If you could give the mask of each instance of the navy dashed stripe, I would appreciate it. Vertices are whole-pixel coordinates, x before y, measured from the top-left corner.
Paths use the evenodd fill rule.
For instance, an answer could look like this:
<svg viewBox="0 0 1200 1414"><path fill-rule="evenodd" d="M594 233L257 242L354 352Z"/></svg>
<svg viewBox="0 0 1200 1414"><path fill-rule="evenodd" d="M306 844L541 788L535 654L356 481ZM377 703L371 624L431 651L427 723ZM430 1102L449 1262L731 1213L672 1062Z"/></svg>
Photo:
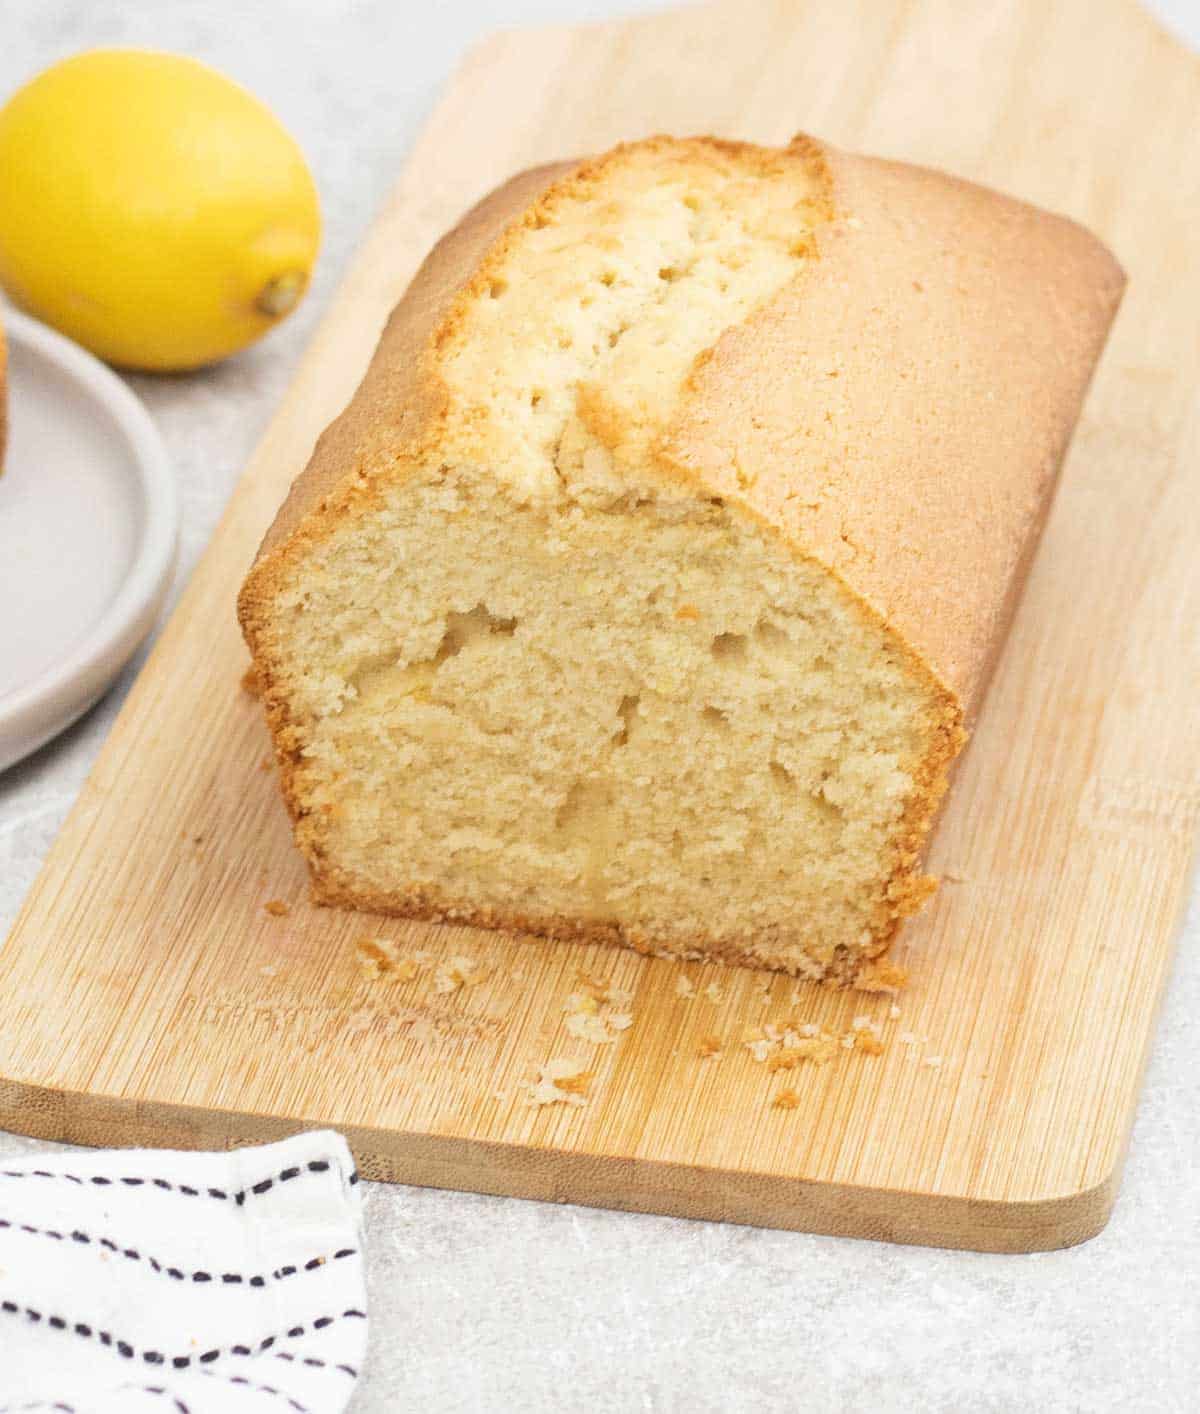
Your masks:
<svg viewBox="0 0 1200 1414"><path fill-rule="evenodd" d="M242 1355L268 1351L280 1339L293 1339L305 1335L310 1328L302 1324L294 1325L284 1334L271 1334L258 1341L256 1346L243 1344L231 1347L226 1351L214 1347L197 1355L185 1354L170 1356L155 1350L137 1351L129 1342L115 1338L107 1331L94 1332L86 1323L72 1323L57 1313L44 1317L42 1312L4 1298L0 1303L0 1314L23 1316L32 1323L40 1323L44 1318L49 1327L71 1333L85 1339L97 1338L102 1345L115 1348L124 1359L140 1359L148 1365L165 1365L169 1359L172 1368L185 1369L195 1364L200 1365L211 1364L224 1353ZM312 1329L322 1329L335 1321L345 1319L365 1319L365 1312L349 1307L338 1314L317 1318L311 1324ZM331 1367L353 1373L349 1366L339 1365Z"/></svg>
<svg viewBox="0 0 1200 1414"><path fill-rule="evenodd" d="M290 1264L282 1266L269 1273L248 1275L235 1272L186 1271L164 1263L154 1256L142 1253L136 1248L123 1246L107 1236L95 1237L79 1229L74 1229L69 1233L0 1218L0 1232L9 1229L32 1235L41 1235L56 1241L71 1241L81 1245L93 1245L131 1261L145 1263L155 1272L176 1280L203 1283L218 1281L226 1285L245 1285L262 1288L269 1281L279 1281L303 1271L316 1270L328 1262L355 1255L356 1249L343 1248L333 1253L314 1256L298 1266Z"/></svg>
<svg viewBox="0 0 1200 1414"><path fill-rule="evenodd" d="M229 1375L219 1371L205 1370L200 1373L209 1378L222 1379L234 1385L240 1386L281 1398L298 1414L311 1414L310 1410L286 1391L269 1384L255 1381L244 1375Z"/></svg>
<svg viewBox="0 0 1200 1414"><path fill-rule="evenodd" d="M275 1352L272 1358L291 1363L298 1363L311 1367L332 1369L346 1374L353 1378L357 1378L358 1370L347 1363L337 1363L310 1356L306 1357L300 1357L288 1352ZM249 1354L250 1352L234 1348L230 1353L237 1354L242 1353Z"/></svg>
<svg viewBox="0 0 1200 1414"><path fill-rule="evenodd" d="M39 1169L0 1169L0 1178L22 1179L31 1177L60 1180L80 1185L111 1186L118 1183L129 1187L148 1186L190 1197L204 1196L220 1201L232 1201L241 1207L249 1196L257 1196L267 1192L277 1185L293 1180L305 1173L321 1173L329 1171L333 1166L329 1160L312 1160L301 1166L292 1166L240 1190L231 1191L215 1187L200 1188L156 1177L152 1178L123 1176L116 1179L100 1175L84 1177L68 1173L60 1173ZM359 1176L356 1170L351 1172L347 1182L351 1185L357 1184Z"/></svg>
<svg viewBox="0 0 1200 1414"><path fill-rule="evenodd" d="M173 1392L162 1386L140 1385L126 1385L121 1388L135 1389L164 1397L171 1400L175 1414L191 1414L189 1406Z"/></svg>
<svg viewBox="0 0 1200 1414"><path fill-rule="evenodd" d="M45 1410L58 1411L62 1414L77 1414L75 1407L64 1402L60 1401L51 1402L43 1400L37 1400L17 1405L10 1405L0 1406L0 1414L20 1414L24 1411Z"/></svg>

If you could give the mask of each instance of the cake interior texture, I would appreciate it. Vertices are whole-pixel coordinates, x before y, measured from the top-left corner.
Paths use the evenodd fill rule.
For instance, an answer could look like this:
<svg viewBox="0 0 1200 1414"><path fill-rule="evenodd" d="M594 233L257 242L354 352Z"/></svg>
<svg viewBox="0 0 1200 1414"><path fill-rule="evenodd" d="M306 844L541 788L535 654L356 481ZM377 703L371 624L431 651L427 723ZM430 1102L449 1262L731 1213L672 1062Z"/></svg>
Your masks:
<svg viewBox="0 0 1200 1414"><path fill-rule="evenodd" d="M748 963L849 981L926 894L919 851L961 736L955 702L925 665L837 576L790 545L774 525L673 470L662 443L691 376L721 336L797 276L830 214L820 178L804 150L775 152L717 144L625 149L560 184L508 229L442 319L433 338L440 401L436 437L406 449L350 514L332 521L260 589L253 643L284 758L287 794L320 899L376 909L625 942L645 951Z"/></svg>

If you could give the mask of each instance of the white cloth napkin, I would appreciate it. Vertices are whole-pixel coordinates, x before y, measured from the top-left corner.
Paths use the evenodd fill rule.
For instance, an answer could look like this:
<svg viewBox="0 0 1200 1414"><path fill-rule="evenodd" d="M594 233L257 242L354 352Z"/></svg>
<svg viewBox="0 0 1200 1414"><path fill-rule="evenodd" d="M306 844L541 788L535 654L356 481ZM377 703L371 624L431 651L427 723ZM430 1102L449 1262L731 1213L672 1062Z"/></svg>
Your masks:
<svg viewBox="0 0 1200 1414"><path fill-rule="evenodd" d="M346 1142L333 1132L312 1132L270 1145L217 1154L138 1150L88 1151L0 1160L0 1412L65 1410L69 1414L266 1414L331 1414L346 1407L362 1361L367 1329L357 1176Z"/></svg>

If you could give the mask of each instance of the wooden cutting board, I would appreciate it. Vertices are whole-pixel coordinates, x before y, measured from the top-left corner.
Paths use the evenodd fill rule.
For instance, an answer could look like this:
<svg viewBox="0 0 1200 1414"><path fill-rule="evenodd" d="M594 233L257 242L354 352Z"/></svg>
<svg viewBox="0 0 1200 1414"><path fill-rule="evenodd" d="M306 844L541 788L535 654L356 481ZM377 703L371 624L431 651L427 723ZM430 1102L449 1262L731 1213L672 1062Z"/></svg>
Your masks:
<svg viewBox="0 0 1200 1414"><path fill-rule="evenodd" d="M1128 0L1015 0L1007 6L926 0L735 2L629 21L495 37L474 49L454 79L322 326L183 600L144 670L0 957L0 1126L44 1137L98 1144L236 1145L323 1123L345 1131L368 1177L905 1241L1018 1252L1069 1244L1098 1232L1109 1213L1188 875L1200 805L1200 567L1200 420L1198 403L1200 68ZM238 687L246 659L234 619L234 594L261 534L321 428L351 395L385 316L433 239L476 197L517 168L662 129L781 141L800 127L847 146L943 166L1077 216L1109 241L1130 269L1131 288L1069 459L1063 487L1005 657L932 853L948 883L898 948L914 976L893 1020L887 998L835 993L745 971L676 966L632 954L313 909L279 801L258 706ZM840 1051L835 1063L773 1075L739 1043L745 1028L792 1015L843 1032L858 1014L881 1020L886 1052ZM615 1044L596 1046L567 1034L563 1010L581 970L631 990L633 1023ZM528 1105L525 1087L540 1065L562 1056L594 1071L586 1107ZM430 955L409 982L362 977L354 942L375 935ZM490 970L486 979L448 993L436 990L437 963L460 955ZM721 1039L719 1057L697 1057L707 1036ZM681 974L701 995L677 995ZM797 1107L771 1104L788 1087Z"/></svg>

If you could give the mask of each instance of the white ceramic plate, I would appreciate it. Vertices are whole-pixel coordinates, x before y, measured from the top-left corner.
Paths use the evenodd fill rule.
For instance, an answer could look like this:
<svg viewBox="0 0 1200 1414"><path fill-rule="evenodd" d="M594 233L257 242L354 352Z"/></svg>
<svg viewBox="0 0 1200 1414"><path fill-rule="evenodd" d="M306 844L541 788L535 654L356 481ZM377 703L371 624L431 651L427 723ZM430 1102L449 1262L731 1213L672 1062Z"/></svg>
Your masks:
<svg viewBox="0 0 1200 1414"><path fill-rule="evenodd" d="M104 692L152 627L175 562L178 514L175 488L161 440L145 408L122 381L84 350L38 323L7 308L0 312L9 343L9 444L0 481L0 771L22 758L73 722Z"/></svg>

